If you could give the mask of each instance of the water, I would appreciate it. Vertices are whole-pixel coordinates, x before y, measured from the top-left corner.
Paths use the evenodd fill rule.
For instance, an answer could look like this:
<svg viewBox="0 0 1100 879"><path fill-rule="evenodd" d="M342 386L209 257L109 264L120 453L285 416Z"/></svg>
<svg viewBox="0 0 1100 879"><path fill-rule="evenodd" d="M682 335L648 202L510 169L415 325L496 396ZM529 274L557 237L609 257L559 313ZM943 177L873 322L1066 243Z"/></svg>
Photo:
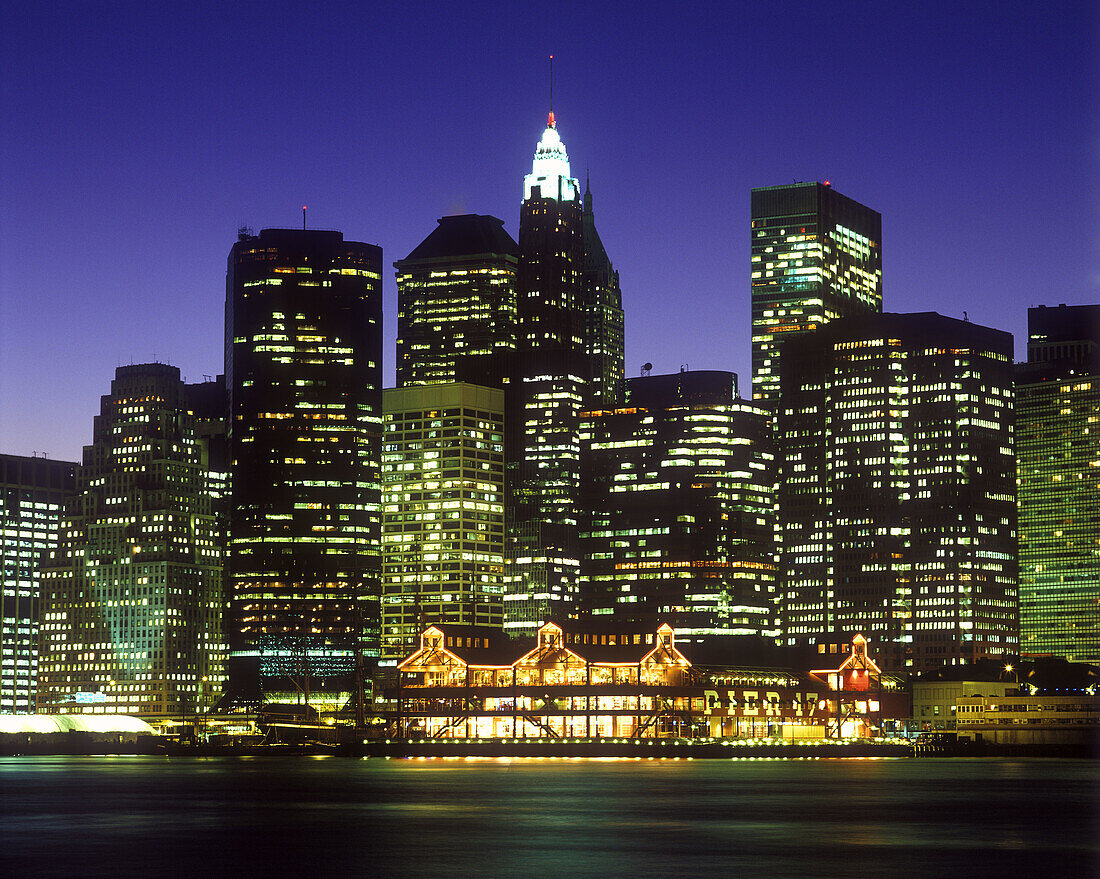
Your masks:
<svg viewBox="0 0 1100 879"><path fill-rule="evenodd" d="M1100 763L1090 761L961 759L661 761L545 760L350 760L339 758L0 758L0 877L236 876L465 877L847 877L1100 877Z"/></svg>

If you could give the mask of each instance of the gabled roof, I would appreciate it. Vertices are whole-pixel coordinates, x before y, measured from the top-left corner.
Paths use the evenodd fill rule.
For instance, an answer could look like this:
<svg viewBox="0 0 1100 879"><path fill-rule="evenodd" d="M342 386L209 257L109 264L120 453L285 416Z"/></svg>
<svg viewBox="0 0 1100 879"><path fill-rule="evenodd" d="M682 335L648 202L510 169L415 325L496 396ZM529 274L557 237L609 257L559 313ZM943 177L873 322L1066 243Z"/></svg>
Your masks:
<svg viewBox="0 0 1100 879"><path fill-rule="evenodd" d="M484 255L508 255L518 258L518 245L503 228L503 220L487 215L467 214L440 218L437 226L402 262Z"/></svg>

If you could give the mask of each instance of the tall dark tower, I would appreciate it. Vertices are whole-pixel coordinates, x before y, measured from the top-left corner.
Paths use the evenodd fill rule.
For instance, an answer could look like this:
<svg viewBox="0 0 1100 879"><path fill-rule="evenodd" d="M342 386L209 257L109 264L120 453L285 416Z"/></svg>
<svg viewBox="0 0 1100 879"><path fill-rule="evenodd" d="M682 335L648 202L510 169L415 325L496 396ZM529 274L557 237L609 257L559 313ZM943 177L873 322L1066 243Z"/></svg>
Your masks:
<svg viewBox="0 0 1100 879"><path fill-rule="evenodd" d="M230 643L230 685L237 699L301 685L302 679L325 679L330 686L353 672L356 648L377 654L380 632L380 454L382 334L381 285L382 250L374 245L346 241L338 231L265 229L257 236L242 234L228 257L226 313L226 382L229 394L229 441L232 488L230 526L228 635Z"/></svg>
<svg viewBox="0 0 1100 879"><path fill-rule="evenodd" d="M582 284L586 322L586 349L590 362L590 383L586 404L587 408L613 408L620 398L624 376L624 318L618 272L614 269L596 229L590 189L587 180L583 203L583 234L584 254Z"/></svg>
<svg viewBox="0 0 1100 879"><path fill-rule="evenodd" d="M535 153L532 172L525 177L519 229L518 324L516 364L508 394L509 448L515 563L505 603L505 626L515 633L530 632L551 614L551 607L572 600L579 570L577 511L580 476L579 417L587 392L591 372L586 347L586 318L582 282L584 247L582 207L577 180L571 177L568 157L552 111Z"/></svg>
<svg viewBox="0 0 1100 879"><path fill-rule="evenodd" d="M779 394L781 351L785 342L814 330L837 318L882 312L881 247L881 214L833 190L827 181L757 188L751 190L752 397L758 404L775 408Z"/></svg>

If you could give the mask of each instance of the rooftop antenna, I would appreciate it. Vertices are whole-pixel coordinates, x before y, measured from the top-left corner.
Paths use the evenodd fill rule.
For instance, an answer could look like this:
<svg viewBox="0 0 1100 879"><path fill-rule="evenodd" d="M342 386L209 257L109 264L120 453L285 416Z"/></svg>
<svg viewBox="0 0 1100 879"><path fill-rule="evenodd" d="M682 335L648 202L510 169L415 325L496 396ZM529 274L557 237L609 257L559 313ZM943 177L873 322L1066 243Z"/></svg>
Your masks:
<svg viewBox="0 0 1100 879"><path fill-rule="evenodd" d="M302 209L302 226L304 232L306 229L306 216L307 206L303 204Z"/></svg>
<svg viewBox="0 0 1100 879"><path fill-rule="evenodd" d="M548 127L554 128L556 127L553 109L553 56L552 53L549 57L549 69L550 77L549 81L550 89L550 104L548 120Z"/></svg>

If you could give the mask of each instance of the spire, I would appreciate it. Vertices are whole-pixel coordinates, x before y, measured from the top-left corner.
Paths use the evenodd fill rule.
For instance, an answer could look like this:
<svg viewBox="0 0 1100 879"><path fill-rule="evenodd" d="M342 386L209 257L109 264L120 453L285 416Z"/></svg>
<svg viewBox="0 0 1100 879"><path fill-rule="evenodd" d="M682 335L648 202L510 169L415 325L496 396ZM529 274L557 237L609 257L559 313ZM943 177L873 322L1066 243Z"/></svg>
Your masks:
<svg viewBox="0 0 1100 879"><path fill-rule="evenodd" d="M583 199L583 209L585 213L592 213L592 196L590 190L590 170L586 165L586 184Z"/></svg>
<svg viewBox="0 0 1100 879"><path fill-rule="evenodd" d="M547 128L555 128L556 124L553 109L553 56L552 53L549 57L549 110Z"/></svg>
<svg viewBox="0 0 1100 879"><path fill-rule="evenodd" d="M556 127L556 121L552 106L552 67L553 55L550 59L550 97L551 105L548 117L547 125L537 146L531 174L526 175L524 182L524 202L532 197L532 187L538 187L539 197L550 198L561 201L579 201L579 188L578 181L571 177L568 157L564 144Z"/></svg>

